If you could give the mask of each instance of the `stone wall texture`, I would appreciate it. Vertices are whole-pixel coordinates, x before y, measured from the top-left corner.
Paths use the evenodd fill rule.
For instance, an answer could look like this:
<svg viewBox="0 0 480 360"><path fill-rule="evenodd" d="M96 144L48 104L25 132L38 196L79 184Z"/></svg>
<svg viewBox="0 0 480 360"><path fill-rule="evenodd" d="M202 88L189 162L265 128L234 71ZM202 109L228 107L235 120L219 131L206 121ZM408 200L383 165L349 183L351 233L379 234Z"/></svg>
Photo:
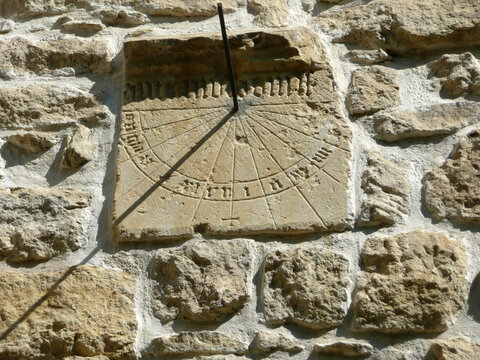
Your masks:
<svg viewBox="0 0 480 360"><path fill-rule="evenodd" d="M267 359L480 360L480 0L224 0L223 4L239 104L235 112L218 16L217 0L0 0L0 360L42 360Z"/></svg>

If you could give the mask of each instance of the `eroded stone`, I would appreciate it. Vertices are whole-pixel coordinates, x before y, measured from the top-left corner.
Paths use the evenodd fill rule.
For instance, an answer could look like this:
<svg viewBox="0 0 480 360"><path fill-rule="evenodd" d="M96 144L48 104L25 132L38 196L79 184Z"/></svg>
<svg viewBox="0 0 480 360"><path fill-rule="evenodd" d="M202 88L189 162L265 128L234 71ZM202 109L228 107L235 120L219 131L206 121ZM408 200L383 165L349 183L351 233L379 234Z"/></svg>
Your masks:
<svg viewBox="0 0 480 360"><path fill-rule="evenodd" d="M322 344L315 344L314 351L318 354L330 355L339 356L344 356L350 358L362 358L369 357L373 352L373 348L370 344L362 342L350 341L339 341L337 342L328 343Z"/></svg>
<svg viewBox="0 0 480 360"><path fill-rule="evenodd" d="M93 357L100 360L102 355L112 360L135 360L133 348L137 324L134 311L135 279L127 273L111 271L87 266L77 266L65 270L53 272L25 273L3 271L0 275L1 298L0 305L0 332L7 334L0 344L0 358L7 360L27 359L32 360L57 359L72 356ZM28 318L13 328L14 323L23 317L30 310Z"/></svg>
<svg viewBox="0 0 480 360"><path fill-rule="evenodd" d="M272 325L280 325L286 322L295 323L312 329L324 329L339 326L346 314L347 308L347 294L349 263L343 255L327 252L312 248L299 248L288 250L278 250L269 254L266 258L263 265L263 289L261 299L267 322Z"/></svg>
<svg viewBox="0 0 480 360"><path fill-rule="evenodd" d="M51 148L54 144L50 135L37 132L28 132L26 133L19 133L11 135L7 138L7 143L28 154L34 155Z"/></svg>
<svg viewBox="0 0 480 360"><path fill-rule="evenodd" d="M480 351L480 344L472 343L464 338L457 338L450 340L438 340L433 343L431 347L431 351L435 359L436 360L469 360L477 358Z"/></svg>
<svg viewBox="0 0 480 360"><path fill-rule="evenodd" d="M374 238L368 239L361 254L365 273L358 281L354 301L354 320L353 329L357 331L373 331L387 333L420 333L445 331L452 319L465 303L466 293L466 255L464 245L458 241L454 241L439 233L416 231L385 238Z"/></svg>
<svg viewBox="0 0 480 360"><path fill-rule="evenodd" d="M190 235L197 231L216 233L252 233L305 232L346 229L350 224L347 206L351 134L340 110L338 97L333 87L332 72L321 44L316 37L306 29L230 34L229 41L238 76L240 111L229 115L232 103L227 78L215 75L226 72L222 40L217 34L164 39L149 38L128 40L125 45L126 72L121 131L117 164L117 183L114 204L114 225L117 240L157 240ZM188 46L192 53L186 57L183 46ZM146 200L139 202L145 193L150 194ZM172 75L176 83L170 81Z"/></svg>
<svg viewBox="0 0 480 360"><path fill-rule="evenodd" d="M7 19L2 19L4 20L0 20L0 34L5 34L11 32L15 27L15 23L13 20Z"/></svg>
<svg viewBox="0 0 480 360"><path fill-rule="evenodd" d="M0 128L7 129L21 129L44 128L54 127L63 124L71 124L84 118L103 118L105 109L93 95L75 88L51 85L28 85L20 88L0 87Z"/></svg>
<svg viewBox="0 0 480 360"><path fill-rule="evenodd" d="M346 54L346 58L352 62L361 65L370 65L379 64L387 61L391 59L391 56L382 49L375 50L351 50Z"/></svg>
<svg viewBox="0 0 480 360"><path fill-rule="evenodd" d="M378 113L373 116L374 129L378 140L393 142L413 138L429 137L439 135L445 135L450 134L466 126L480 121L480 106L473 102L468 102L463 101L454 103L436 104L411 110L403 109L386 110Z"/></svg>
<svg viewBox="0 0 480 360"><path fill-rule="evenodd" d="M80 124L68 137L66 141L66 145L63 152L62 163L62 167L65 169L75 169L90 161L94 158L97 148L97 144L94 138L91 130Z"/></svg>
<svg viewBox="0 0 480 360"><path fill-rule="evenodd" d="M198 355L202 356L209 355L236 354L241 355L246 353L248 345L235 339L229 334L225 334L215 331L200 331L196 332L182 332L176 335L154 339L148 347L143 353L144 355L155 356L189 356Z"/></svg>
<svg viewBox="0 0 480 360"><path fill-rule="evenodd" d="M445 0L440 2L436 0L398 0L394 1L386 0L375 0L364 3L333 9L321 13L318 20L323 30L333 35L336 41L355 44L370 49L382 48L390 52L403 55L464 46L475 46L480 44L480 3L476 0Z"/></svg>
<svg viewBox="0 0 480 360"><path fill-rule="evenodd" d="M158 250L150 265L150 276L153 281L153 295L152 306L154 315L165 322L177 319L183 319L193 321L218 321L228 315L233 314L243 307L248 298L247 291L247 280L251 257L251 251L247 241L228 241L198 241L176 249Z"/></svg>
<svg viewBox="0 0 480 360"><path fill-rule="evenodd" d="M456 145L446 162L440 167L426 174L424 189L426 206L435 218L440 219L448 219L456 222L475 223L480 223L480 129L472 132Z"/></svg>
<svg viewBox="0 0 480 360"><path fill-rule="evenodd" d="M255 22L259 25L263 26L268 27L280 26L285 23L289 14L290 8L286 0L278 0L274 1L266 0L248 0L248 10L255 14Z"/></svg>
<svg viewBox="0 0 480 360"><path fill-rule="evenodd" d="M380 110L386 109L398 105L400 100L399 93L398 75L395 71L382 66L374 66L361 68L353 72L346 99L349 112L353 115L365 115L374 113Z"/></svg>
<svg viewBox="0 0 480 360"><path fill-rule="evenodd" d="M269 354L273 352L280 351L292 353L301 352L304 348L298 344L300 343L292 338L283 335L279 333L267 330L262 330L257 333L255 337L254 344L254 349L255 353L265 355Z"/></svg>
<svg viewBox="0 0 480 360"><path fill-rule="evenodd" d="M20 74L25 73L48 74L54 70L69 67L74 68L76 73L95 73L102 74L111 72L112 68L111 64L112 56L108 41L98 40L84 40L77 38L67 38L49 41L36 41L21 37L17 37L12 39L0 41L0 53L2 53L2 57L0 57L0 75L6 73Z"/></svg>
<svg viewBox="0 0 480 360"><path fill-rule="evenodd" d="M66 16L61 18L57 21L56 26L66 32L70 32L78 35L85 36L90 36L104 29L105 27L100 20L88 18L86 19L74 19L70 17Z"/></svg>
<svg viewBox="0 0 480 360"><path fill-rule="evenodd" d="M358 222L359 226L373 226L392 225L400 221L407 215L410 193L410 186L406 176L405 170L397 164L385 159L377 153L368 152L367 168L362 176L362 187L364 194Z"/></svg>
<svg viewBox="0 0 480 360"><path fill-rule="evenodd" d="M99 17L102 22L103 23L110 26L133 27L148 23L150 22L149 18L145 14L135 11L124 10L114 9L106 9L95 12L93 15Z"/></svg>
<svg viewBox="0 0 480 360"><path fill-rule="evenodd" d="M441 87L441 94L452 97L457 97L462 95L475 94L480 95L480 65L475 57L471 53L467 52L462 54L448 54L441 57L440 59L429 64L431 71L431 75L440 79Z"/></svg>
<svg viewBox="0 0 480 360"><path fill-rule="evenodd" d="M83 227L84 223L84 212L90 204L90 197L78 190L62 189L49 190L16 188L17 189L0 189L0 257L15 262L20 262L30 260L45 260L80 248L85 242L87 236Z"/></svg>

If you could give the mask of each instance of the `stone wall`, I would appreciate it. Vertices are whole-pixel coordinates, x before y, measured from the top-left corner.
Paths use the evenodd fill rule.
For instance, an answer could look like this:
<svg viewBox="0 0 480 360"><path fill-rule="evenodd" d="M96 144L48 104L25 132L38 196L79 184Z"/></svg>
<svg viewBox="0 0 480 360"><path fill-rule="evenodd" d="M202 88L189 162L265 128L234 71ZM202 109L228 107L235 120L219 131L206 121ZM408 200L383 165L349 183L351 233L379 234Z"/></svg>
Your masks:
<svg viewBox="0 0 480 360"><path fill-rule="evenodd" d="M480 4L479 0L276 0L229 0L223 2L240 100L240 109L234 115L215 1L194 0L0 0L0 360L78 359L338 359L361 358L393 360L436 359L477 359L480 346Z"/></svg>

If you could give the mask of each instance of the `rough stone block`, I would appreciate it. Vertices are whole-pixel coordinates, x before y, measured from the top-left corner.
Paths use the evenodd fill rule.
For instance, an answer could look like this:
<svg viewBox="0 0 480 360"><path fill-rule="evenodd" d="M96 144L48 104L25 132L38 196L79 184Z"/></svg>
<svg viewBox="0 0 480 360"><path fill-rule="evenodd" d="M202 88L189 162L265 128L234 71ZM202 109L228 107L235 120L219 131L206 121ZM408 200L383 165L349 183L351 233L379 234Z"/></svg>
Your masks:
<svg viewBox="0 0 480 360"><path fill-rule="evenodd" d="M7 139L7 143L24 152L28 154L35 155L50 148L54 145L52 138L49 134L44 134L37 132L29 132L25 133L19 133L10 135Z"/></svg>
<svg viewBox="0 0 480 360"><path fill-rule="evenodd" d="M341 356L349 358L365 358L371 356L373 353L373 348L370 344L362 342L350 341L336 341L338 342L326 343L320 343L314 345L314 352L318 354L326 355Z"/></svg>
<svg viewBox="0 0 480 360"><path fill-rule="evenodd" d="M419 231L415 231L386 238L374 238L368 239L361 254L365 273L358 281L354 302L354 320L353 329L357 331L373 331L387 333L424 333L445 331L453 318L465 303L466 293L466 253L464 245L460 242L451 240L442 234Z"/></svg>
<svg viewBox="0 0 480 360"><path fill-rule="evenodd" d="M81 124L68 136L65 148L64 148L62 160L62 167L65 169L75 169L90 161L94 158L97 148L97 144L94 138L91 130Z"/></svg>
<svg viewBox="0 0 480 360"><path fill-rule="evenodd" d="M464 338L457 338L450 340L439 340L434 342L431 347L431 351L433 356L435 360L472 360L478 358L480 351L480 344L472 343Z"/></svg>
<svg viewBox="0 0 480 360"><path fill-rule="evenodd" d="M256 334L254 342L254 353L262 355L267 355L273 352L280 351L284 352L295 353L303 351L304 347L302 347L296 339L282 335L282 334L267 330L261 330Z"/></svg>
<svg viewBox="0 0 480 360"><path fill-rule="evenodd" d="M52 272L24 273L4 271L0 273L0 332L6 335L0 344L0 358L7 360L27 359L31 360L62 359L69 356L91 357L100 360L104 356L112 360L135 360L133 348L137 324L134 311L135 279L127 273L111 271L87 266L79 266L60 271Z"/></svg>
<svg viewBox="0 0 480 360"><path fill-rule="evenodd" d="M153 281L153 296L152 305L154 315L164 322L179 319L201 322L219 321L228 315L233 314L243 307L248 298L247 291L247 280L251 259L251 250L247 241L198 241L176 249L157 251L150 265L150 276Z"/></svg>
<svg viewBox="0 0 480 360"><path fill-rule="evenodd" d="M467 135L464 139L457 144L447 160L442 166L428 173L425 177L425 183L424 187L426 205L436 219L448 219L452 221L466 223L480 223L480 130L476 130Z"/></svg>
<svg viewBox="0 0 480 360"><path fill-rule="evenodd" d="M312 248L301 248L289 250L278 250L269 254L266 258L263 265L263 287L261 297L261 302L264 310L267 323L273 325L280 325L286 322L298 324L312 329L324 329L339 326L346 314L347 308L347 294L349 263L343 255L327 252Z"/></svg>
<svg viewBox="0 0 480 360"><path fill-rule="evenodd" d="M196 232L208 232L217 234L292 233L345 229L351 223L347 207L351 134L346 121L340 111L339 100L333 86L332 75L323 47L314 34L304 29L232 34L229 40L238 78L240 110L233 115L222 41L219 35L136 39L125 42L125 80L121 130L117 164L117 182L114 203L114 227L118 241L160 239L189 236Z"/></svg>

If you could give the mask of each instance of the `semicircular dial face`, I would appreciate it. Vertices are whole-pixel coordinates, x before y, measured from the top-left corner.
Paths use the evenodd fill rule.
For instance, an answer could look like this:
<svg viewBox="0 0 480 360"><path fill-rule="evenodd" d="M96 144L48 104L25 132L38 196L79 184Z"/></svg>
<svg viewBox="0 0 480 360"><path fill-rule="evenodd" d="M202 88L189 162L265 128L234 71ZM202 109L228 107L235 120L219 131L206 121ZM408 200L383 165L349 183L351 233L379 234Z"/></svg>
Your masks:
<svg viewBox="0 0 480 360"><path fill-rule="evenodd" d="M121 240L154 240L190 235L196 231L206 231L220 234L285 233L327 230L345 226L346 210L346 192L350 152L350 134L343 118L333 111L330 104L322 105L310 101L319 78L312 78L312 73L257 75L250 80L239 81L240 110L231 114L232 101L227 83L212 80L184 81L181 90L173 84L145 81L127 85L122 117L117 174L114 214L117 236Z"/></svg>

